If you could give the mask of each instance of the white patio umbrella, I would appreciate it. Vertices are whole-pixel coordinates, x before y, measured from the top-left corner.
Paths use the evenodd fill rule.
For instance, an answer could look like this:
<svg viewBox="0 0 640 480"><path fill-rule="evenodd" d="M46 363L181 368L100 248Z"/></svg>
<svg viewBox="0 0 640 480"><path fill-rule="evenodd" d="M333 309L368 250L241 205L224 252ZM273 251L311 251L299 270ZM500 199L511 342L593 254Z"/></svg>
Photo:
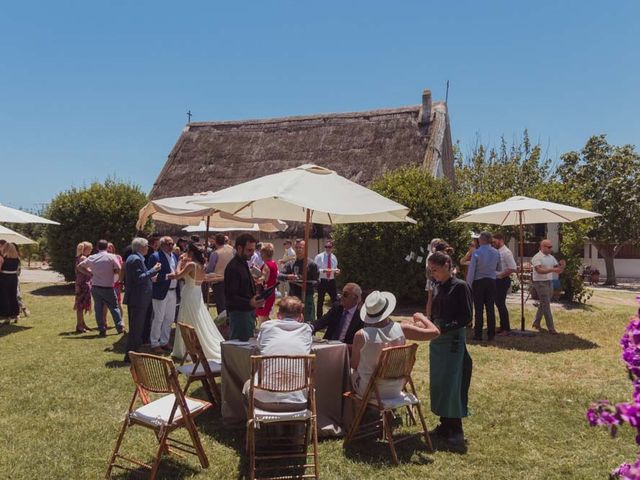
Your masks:
<svg viewBox="0 0 640 480"><path fill-rule="evenodd" d="M485 223L506 226L519 226L519 254L520 266L519 271L521 298L521 330L525 331L524 306L524 290L522 286L524 243L523 225L527 224L548 223L567 223L583 219L596 217L601 214L561 204L539 200L523 196L514 196L504 201L474 210L461 215L451 222Z"/></svg>
<svg viewBox="0 0 640 480"><path fill-rule="evenodd" d="M408 208L339 175L334 171L311 164L307 164L259 178L188 201L188 203L221 210L242 218L276 218L287 221L305 222L305 250L308 246L309 230L311 222L328 225L347 223L376 222L416 222L408 217ZM305 264L303 270L303 297L306 289L307 273L306 263L307 252L305 251Z"/></svg>
<svg viewBox="0 0 640 480"><path fill-rule="evenodd" d="M270 220L238 218L214 208L203 207L189 202L191 200L200 198L208 195L213 192L204 192L188 196L170 197L151 201L140 210L136 226L140 231L151 216L155 220L171 224L185 226L197 226L203 222L203 228L195 231L203 231L208 237L208 232L214 230L219 231L226 228L243 230L253 228L257 223L259 231L268 232L275 232L285 230L288 226L281 222Z"/></svg>
<svg viewBox="0 0 640 480"><path fill-rule="evenodd" d="M21 234L10 229L0 225L0 239L8 242L13 243L20 245L31 244L36 244L37 242Z"/></svg>
<svg viewBox="0 0 640 480"><path fill-rule="evenodd" d="M39 216L16 209L0 204L0 222L7 223L40 223L45 224L60 225L59 223Z"/></svg>
<svg viewBox="0 0 640 480"><path fill-rule="evenodd" d="M261 232L271 233L286 230L288 226L286 223L278 220L270 221L266 221L262 223L251 223L231 221L229 222L238 223L238 225L225 227L219 227L218 224L222 225L226 219L222 218L220 223L212 221L207 229L206 221L202 220L198 225L191 225L185 226L182 230L189 233L210 232L229 232L238 231Z"/></svg>

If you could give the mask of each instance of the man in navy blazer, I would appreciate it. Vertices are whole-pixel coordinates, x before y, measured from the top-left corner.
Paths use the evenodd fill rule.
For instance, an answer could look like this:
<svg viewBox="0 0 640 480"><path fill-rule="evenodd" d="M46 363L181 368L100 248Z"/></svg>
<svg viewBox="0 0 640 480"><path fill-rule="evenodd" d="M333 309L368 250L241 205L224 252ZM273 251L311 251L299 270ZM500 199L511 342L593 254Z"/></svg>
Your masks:
<svg viewBox="0 0 640 480"><path fill-rule="evenodd" d="M175 319L177 299L178 281L167 279L168 274L175 273L178 265L178 256L173 253L174 243L170 236L165 236L160 239L159 250L153 253L147 260L147 269L160 263L160 270L152 286L152 292L153 318L151 328L150 342L154 353L170 352L171 348L169 344L171 330L171 326Z"/></svg>
<svg viewBox="0 0 640 480"><path fill-rule="evenodd" d="M340 302L333 305L329 311L313 323L313 333L326 328L324 338L328 340L338 340L349 345L352 344L355 333L363 327L363 323L360 317L360 308L362 292L360 286L354 283L348 283L343 287Z"/></svg>
<svg viewBox="0 0 640 480"><path fill-rule="evenodd" d="M125 285L124 302L127 306L129 329L124 362L129 362L128 351L137 351L143 342L143 333L147 312L152 302L152 277L158 273L159 267L155 267L150 270L146 268L144 257L148 250L148 243L146 239L137 237L133 239L131 246L132 253L127 258L125 265Z"/></svg>

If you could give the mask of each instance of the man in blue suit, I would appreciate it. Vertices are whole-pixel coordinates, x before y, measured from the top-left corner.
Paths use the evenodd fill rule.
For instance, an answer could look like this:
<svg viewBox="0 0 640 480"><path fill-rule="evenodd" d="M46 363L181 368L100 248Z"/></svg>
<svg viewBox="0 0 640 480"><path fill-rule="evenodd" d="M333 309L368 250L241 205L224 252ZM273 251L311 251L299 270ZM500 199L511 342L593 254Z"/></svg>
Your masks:
<svg viewBox="0 0 640 480"><path fill-rule="evenodd" d="M124 362L129 363L128 351L137 351L143 342L143 332L147 313L152 301L152 277L156 275L161 268L158 264L151 269L147 269L144 258L148 250L148 243L146 239L137 237L133 240L131 246L132 252L127 258L125 265L125 287L124 302L127 306L129 329Z"/></svg>
<svg viewBox="0 0 640 480"><path fill-rule="evenodd" d="M172 324L175 318L176 312L178 281L167 279L167 275L176 272L179 258L173 253L174 243L170 236L165 236L160 239L160 248L147 259L147 268L160 264L160 270L152 286L152 291L153 318L151 328L150 342L154 353L163 353L172 351L169 343Z"/></svg>

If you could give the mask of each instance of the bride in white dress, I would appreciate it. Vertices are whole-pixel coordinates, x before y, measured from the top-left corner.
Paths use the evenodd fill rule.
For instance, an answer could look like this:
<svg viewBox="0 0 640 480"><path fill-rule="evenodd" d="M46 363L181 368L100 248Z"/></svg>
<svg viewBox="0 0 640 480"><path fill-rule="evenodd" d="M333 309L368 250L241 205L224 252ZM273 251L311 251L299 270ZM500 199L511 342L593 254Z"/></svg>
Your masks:
<svg viewBox="0 0 640 480"><path fill-rule="evenodd" d="M205 355L207 359L221 362L221 342L225 340L217 328L203 300L201 286L204 276L204 264L205 260L202 252L198 246L192 243L188 247L187 253L181 259L176 272L171 278L186 280L180 291L181 298L177 321L194 327ZM182 359L186 352L179 328L176 331L172 356Z"/></svg>

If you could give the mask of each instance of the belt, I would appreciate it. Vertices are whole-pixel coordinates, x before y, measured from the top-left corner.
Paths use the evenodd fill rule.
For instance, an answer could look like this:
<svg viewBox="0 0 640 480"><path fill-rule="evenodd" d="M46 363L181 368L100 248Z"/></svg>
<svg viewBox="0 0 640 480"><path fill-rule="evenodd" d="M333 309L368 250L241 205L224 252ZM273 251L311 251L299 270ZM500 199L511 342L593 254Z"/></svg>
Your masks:
<svg viewBox="0 0 640 480"><path fill-rule="evenodd" d="M114 287L112 286L104 286L92 285L92 288L96 288L109 289L114 289Z"/></svg>
<svg viewBox="0 0 640 480"><path fill-rule="evenodd" d="M170 291L175 290L178 288L176 287L172 288L167 289Z"/></svg>
<svg viewBox="0 0 640 480"><path fill-rule="evenodd" d="M15 271L0 271L0 273L5 274L16 274L19 272Z"/></svg>

